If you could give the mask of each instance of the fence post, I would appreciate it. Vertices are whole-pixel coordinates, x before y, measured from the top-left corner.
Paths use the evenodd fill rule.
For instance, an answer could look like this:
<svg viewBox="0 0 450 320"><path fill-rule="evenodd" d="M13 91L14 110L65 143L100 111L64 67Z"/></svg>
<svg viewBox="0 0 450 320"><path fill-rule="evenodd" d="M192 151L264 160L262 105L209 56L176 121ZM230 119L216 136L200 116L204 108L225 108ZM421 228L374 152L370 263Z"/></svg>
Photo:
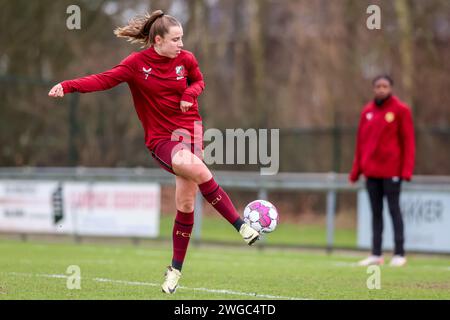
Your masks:
<svg viewBox="0 0 450 320"><path fill-rule="evenodd" d="M268 198L268 194L267 189L263 188L260 188L258 192L258 199L261 200L267 200ZM257 247L261 250L265 248L266 244L266 239L265 235L261 233L260 238L260 242L259 240L260 245Z"/></svg>
<svg viewBox="0 0 450 320"><path fill-rule="evenodd" d="M259 188L258 195L258 199L261 200L267 200L268 198L268 196L267 189L261 188L260 190Z"/></svg>
<svg viewBox="0 0 450 320"><path fill-rule="evenodd" d="M327 232L326 250L328 254L332 253L334 242L335 221L336 201L336 190L334 184L336 177L335 173L330 173L328 179L329 188L327 192L326 216Z"/></svg>
<svg viewBox="0 0 450 320"><path fill-rule="evenodd" d="M195 201L194 216L194 222L195 220L193 233L194 237L194 242L196 243L200 242L201 238L202 219L203 217L203 198L202 194L198 190Z"/></svg>

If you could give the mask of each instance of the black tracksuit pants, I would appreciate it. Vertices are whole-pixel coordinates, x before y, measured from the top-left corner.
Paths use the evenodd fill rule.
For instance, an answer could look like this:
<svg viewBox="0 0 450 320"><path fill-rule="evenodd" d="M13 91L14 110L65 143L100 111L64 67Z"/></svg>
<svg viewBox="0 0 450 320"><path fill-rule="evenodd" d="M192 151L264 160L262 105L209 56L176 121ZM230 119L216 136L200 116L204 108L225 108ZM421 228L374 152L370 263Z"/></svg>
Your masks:
<svg viewBox="0 0 450 320"><path fill-rule="evenodd" d="M368 191L372 212L372 254L379 256L382 254L383 211L383 198L386 197L393 224L395 249L394 247L394 254L403 256L405 254L404 249L404 228L402 216L400 208L399 200L401 188L401 180L392 178L383 179L377 178L367 178L366 185Z"/></svg>

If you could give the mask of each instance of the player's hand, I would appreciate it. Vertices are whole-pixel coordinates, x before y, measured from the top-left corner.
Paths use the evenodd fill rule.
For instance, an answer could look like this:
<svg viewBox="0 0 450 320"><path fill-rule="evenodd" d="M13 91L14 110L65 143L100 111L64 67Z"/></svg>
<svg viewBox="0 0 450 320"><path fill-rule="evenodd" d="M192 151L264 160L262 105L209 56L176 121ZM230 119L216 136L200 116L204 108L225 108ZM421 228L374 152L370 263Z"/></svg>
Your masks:
<svg viewBox="0 0 450 320"><path fill-rule="evenodd" d="M185 112L189 110L189 109L193 104L193 103L185 101L181 101L180 103L180 107L183 113L184 112Z"/></svg>
<svg viewBox="0 0 450 320"><path fill-rule="evenodd" d="M58 85L53 86L53 88L49 91L48 96L56 98L65 96L64 95L64 91L63 88L61 84L56 84Z"/></svg>

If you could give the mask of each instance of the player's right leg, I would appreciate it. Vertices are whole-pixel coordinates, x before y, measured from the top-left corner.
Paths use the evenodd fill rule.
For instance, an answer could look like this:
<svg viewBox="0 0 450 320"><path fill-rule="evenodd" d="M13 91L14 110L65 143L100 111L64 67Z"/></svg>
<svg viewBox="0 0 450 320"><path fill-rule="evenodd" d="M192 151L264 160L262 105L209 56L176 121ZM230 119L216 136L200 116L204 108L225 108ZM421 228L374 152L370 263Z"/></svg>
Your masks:
<svg viewBox="0 0 450 320"><path fill-rule="evenodd" d="M372 214L372 254L367 258L360 261L358 265L362 266L375 265L380 265L384 264L384 260L382 256L382 242L383 222L383 218L382 214L383 210L383 179L378 179L368 178L366 185L369 196Z"/></svg>
<svg viewBox="0 0 450 320"><path fill-rule="evenodd" d="M173 245L173 252L172 261L165 274L165 280L161 287L163 292L170 294L174 294L178 286L178 282L181 277L181 272L187 251L194 223L194 207L195 199L198 188L195 183L176 175L176 181L175 200L177 212L174 222L172 235Z"/></svg>
<svg viewBox="0 0 450 320"><path fill-rule="evenodd" d="M234 226L236 230L240 233L244 240L249 246L259 239L259 233L243 221L226 192L220 187L214 179L212 174L203 161L189 150L183 149L184 150L179 150L172 156L172 168L176 174L197 184L203 196L228 222Z"/></svg>

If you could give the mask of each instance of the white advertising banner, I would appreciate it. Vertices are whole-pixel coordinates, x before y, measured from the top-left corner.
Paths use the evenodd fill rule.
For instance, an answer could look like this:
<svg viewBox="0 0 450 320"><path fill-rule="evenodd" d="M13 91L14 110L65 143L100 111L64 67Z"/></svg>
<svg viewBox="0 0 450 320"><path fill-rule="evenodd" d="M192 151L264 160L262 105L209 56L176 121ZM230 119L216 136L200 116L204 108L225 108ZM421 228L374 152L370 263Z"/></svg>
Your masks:
<svg viewBox="0 0 450 320"><path fill-rule="evenodd" d="M14 232L51 233L71 233L73 230L72 220L70 216L62 214L61 186L58 182L52 181L1 180L0 183L0 231Z"/></svg>
<svg viewBox="0 0 450 320"><path fill-rule="evenodd" d="M139 237L151 238L159 236L160 198L160 185L153 183L123 183L103 182L99 183L79 182L35 181L15 180L0 180L0 231L31 233L45 233L49 234L64 233L80 235Z"/></svg>
<svg viewBox="0 0 450 320"><path fill-rule="evenodd" d="M72 216L77 235L111 236L127 236L146 237L150 238L159 236L160 196L160 187L158 184L140 183L102 183L68 182L64 184L64 190L63 195L65 212Z"/></svg>
<svg viewBox="0 0 450 320"><path fill-rule="evenodd" d="M400 204L404 221L405 235L405 250L436 252L443 252L450 253L450 194L445 192L421 192L408 190L401 193ZM367 192L364 189L358 192L358 233L357 240L359 248L371 249L372 237L372 216ZM384 203L383 219L384 223L383 240L383 248L392 250L394 246L392 221L388 209L386 199Z"/></svg>

